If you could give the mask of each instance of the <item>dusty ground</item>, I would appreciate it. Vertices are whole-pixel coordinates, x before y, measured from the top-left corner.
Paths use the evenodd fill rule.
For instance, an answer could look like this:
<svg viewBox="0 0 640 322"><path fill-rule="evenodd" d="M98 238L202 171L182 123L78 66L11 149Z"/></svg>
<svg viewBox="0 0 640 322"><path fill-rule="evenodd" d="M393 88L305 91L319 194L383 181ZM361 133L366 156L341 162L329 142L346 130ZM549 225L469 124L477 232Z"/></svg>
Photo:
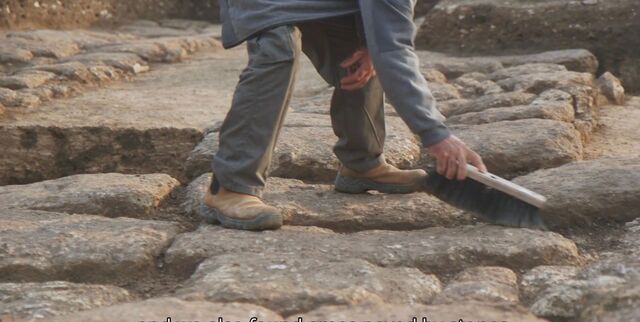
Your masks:
<svg viewBox="0 0 640 322"><path fill-rule="evenodd" d="M0 85L0 141L5 152L0 155L0 322L9 316L30 321L57 318L61 321L101 321L123 316L139 319L217 319L210 312L227 312L224 318L244 320L251 314L278 319L300 316L323 319L405 319L422 314L436 320L585 321L586 314L604 321L627 321L638 316L639 247L637 235L640 200L640 131L640 97L628 97L625 106L613 106L603 84L595 81L593 55L586 51L569 51L530 56L462 58L421 51L422 69L452 129L483 155L493 172L510 177L547 195L550 204L542 213L552 232L489 225L474 215L456 209L424 193L404 195L367 194L347 195L334 192L331 183L337 162L330 151L334 140L327 107L331 91L305 60L290 111L272 164L273 174L266 187L265 200L283 210L285 225L281 230L261 233L234 231L201 222L199 217L202 195L209 182L211 157L217 148L217 132L246 59L243 47L223 52L215 41L220 28L182 21L179 28L141 22L125 28L115 39L102 34L57 34L66 46L1 39L18 49L5 53ZM387 108L387 161L406 168L429 163L428 157L389 104ZM61 85L75 88L64 95L52 94ZM94 53L108 53L111 60L85 58ZM41 57L45 44L57 57ZM56 71L55 75L28 72L33 69ZM59 64L72 61L61 73Z"/></svg>

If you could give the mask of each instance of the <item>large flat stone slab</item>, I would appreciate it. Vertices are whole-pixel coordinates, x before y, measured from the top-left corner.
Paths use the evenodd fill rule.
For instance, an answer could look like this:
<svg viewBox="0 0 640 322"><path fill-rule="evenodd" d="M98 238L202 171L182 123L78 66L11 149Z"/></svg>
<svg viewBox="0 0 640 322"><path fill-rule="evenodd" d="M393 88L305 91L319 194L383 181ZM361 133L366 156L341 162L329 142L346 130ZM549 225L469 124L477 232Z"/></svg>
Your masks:
<svg viewBox="0 0 640 322"><path fill-rule="evenodd" d="M180 184L177 180L165 174L129 175L112 173L108 174L93 174L77 175L25 185L18 185L0 186L0 203L5 208L29 209L81 214L92 214L113 217L144 217L157 208Z"/></svg>
<svg viewBox="0 0 640 322"><path fill-rule="evenodd" d="M377 303L371 303L354 306L325 306L301 315L304 320L315 321L350 321L356 319L360 321L411 321L414 317L419 321L424 318L430 321L503 321L536 322L548 321L537 317L520 306L512 304L496 304L492 305L470 302L461 302L463 303L436 305L404 305ZM286 320L295 320L299 315L293 315Z"/></svg>
<svg viewBox="0 0 640 322"><path fill-rule="evenodd" d="M25 321L48 319L53 317L117 304L133 300L133 296L127 290L114 286L82 284L77 284L60 281L41 283L0 283L0 316L12 316L14 320Z"/></svg>
<svg viewBox="0 0 640 322"><path fill-rule="evenodd" d="M482 157L490 172L507 177L514 177L521 174L532 172L539 169L556 167L573 161L582 159L582 143L579 135L573 125L559 121L539 119L527 119L525 120L506 121L468 126L452 126L453 132L466 143Z"/></svg>
<svg viewBox="0 0 640 322"><path fill-rule="evenodd" d="M298 180L277 178L271 177L267 182L263 199L269 204L281 209L284 215L284 221L285 225L314 226L328 228L335 231L346 232L375 229L396 230L411 230L437 226L448 227L473 223L474 219L470 215L448 205L425 193L417 193L405 195L367 194L353 195L336 192L332 185L316 184L306 184ZM192 182L187 189L187 194L184 206L187 213L199 215L202 210L204 194L209 187L211 174L204 174Z"/></svg>
<svg viewBox="0 0 640 322"><path fill-rule="evenodd" d="M33 282L55 280L66 280L76 282L116 283L120 281L146 275L156 270L156 260L169 245L179 230L177 225L169 222L145 221L127 218L114 219L85 215L71 215L49 212L26 210L0 210L0 281Z"/></svg>
<svg viewBox="0 0 640 322"><path fill-rule="evenodd" d="M213 257L201 263L192 278L187 282L185 287L176 291L177 296L191 300L205 300L213 302L242 302L260 305L285 315L305 312L323 305L359 304L363 302L381 300L392 303L428 303L441 289L440 281L433 275L426 275L414 268L399 267L395 268L387 268L379 267L361 259L341 259L325 257L320 253L301 256L297 253L287 253L281 252L272 254L242 253L230 254Z"/></svg>
<svg viewBox="0 0 640 322"><path fill-rule="evenodd" d="M556 233L537 231L526 229L514 229L488 225L466 226L451 228L431 228L406 232L386 231L367 231L350 234L338 234L329 230L313 227L299 227L285 226L282 230L258 233L229 230L217 226L204 225L194 232L180 235L165 254L165 261L169 271L179 275L188 274L194 270L199 262L213 256L243 252L263 254L293 252L304 258L308 253L322 253L333 258L360 258L374 264L386 267L414 267L428 273L453 272L472 265L501 266L513 269L531 268L536 266L554 263L558 265L573 265L582 261L573 242Z"/></svg>
<svg viewBox="0 0 640 322"><path fill-rule="evenodd" d="M115 320L120 321L167 321L167 317L174 321L216 321L220 317L227 321L249 321L252 317L256 317L261 321L280 321L283 317L272 311L252 304L240 303L214 303L202 301L184 301L169 297L165 297L136 302L123 304L62 316L49 320L53 322L99 322Z"/></svg>
<svg viewBox="0 0 640 322"><path fill-rule="evenodd" d="M332 151L337 138L328 123L317 122L317 115L292 113L295 117L290 126L284 126L281 133L272 159L270 171L270 176L298 179L319 182L330 182L334 180L340 163ZM415 165L420 157L420 144L416 138L401 119L397 117L387 117L387 133L385 147L385 158L389 163L402 168L409 168ZM218 132L212 132L194 149L187 159L186 170L187 175L192 178L196 177L211 170L211 162L218 148Z"/></svg>
<svg viewBox="0 0 640 322"><path fill-rule="evenodd" d="M618 158L609 158L571 163L554 169L542 170L514 179L516 183L523 185L548 197L548 201L543 212L547 225L558 227L567 227L577 225L587 225L601 221L611 221L624 222L632 220L640 215L637 210L640 204L640 158L634 157L620 157Z"/></svg>
<svg viewBox="0 0 640 322"><path fill-rule="evenodd" d="M514 92L509 92L486 95L478 98L470 99L451 100L446 102L439 102L438 105L439 110L447 117L467 113L480 112L492 108L508 107L526 105L532 103L536 97L535 94L519 91Z"/></svg>

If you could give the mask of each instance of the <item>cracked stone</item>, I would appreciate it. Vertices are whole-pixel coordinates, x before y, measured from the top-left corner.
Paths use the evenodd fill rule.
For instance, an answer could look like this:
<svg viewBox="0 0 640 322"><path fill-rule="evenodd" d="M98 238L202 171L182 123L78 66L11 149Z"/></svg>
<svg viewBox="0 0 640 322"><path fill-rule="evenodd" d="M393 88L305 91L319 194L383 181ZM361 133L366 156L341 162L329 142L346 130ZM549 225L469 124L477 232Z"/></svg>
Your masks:
<svg viewBox="0 0 640 322"><path fill-rule="evenodd" d="M534 94L522 92L506 92L508 93L503 93L487 95L474 99L469 99L453 100L445 102L439 102L438 105L441 112L447 117L460 114L478 112L491 108L507 107L525 105L532 103L537 96Z"/></svg>
<svg viewBox="0 0 640 322"><path fill-rule="evenodd" d="M547 225L554 227L565 227L579 225L587 225L599 221L607 221L624 222L633 220L640 215L637 210L640 205L640 159L631 157L621 158L605 158L594 160L570 163L558 168L542 170L514 179L515 182L544 195L549 198L543 212Z"/></svg>
<svg viewBox="0 0 640 322"><path fill-rule="evenodd" d="M27 88L34 88L42 85L56 78L56 75L53 73L43 71L31 70L20 72L19 73L11 76L0 77L0 87L3 87L15 90Z"/></svg>
<svg viewBox="0 0 640 322"><path fill-rule="evenodd" d="M465 267L482 265L487 266L501 266L513 269L524 269L542 265L572 265L583 262L573 242L556 233L521 229L513 229L489 225L461 226L449 228L436 227L419 230L398 232L394 231L365 231L348 234L338 234L326 229L315 227L285 226L282 230L257 233L228 230L218 226L204 225L194 232L179 235L165 254L166 265L170 272L181 276L193 271L199 262L213 256L250 251L257 254L295 253L301 258L305 258L308 253L322 253L331 258L358 258L383 267L413 267L428 273L453 273Z"/></svg>
<svg viewBox="0 0 640 322"><path fill-rule="evenodd" d="M180 186L180 182L165 174L126 175L115 173L107 174L82 174L24 185L12 185L0 186L0 204L7 208L42 210L58 212L103 215L110 217L132 217L136 218L145 217L158 207L171 193L175 189Z"/></svg>
<svg viewBox="0 0 640 322"><path fill-rule="evenodd" d="M434 300L433 304L442 304L466 302L507 303L512 303L516 304L519 302L518 293L517 276L512 270L502 267L473 267L465 270L458 274Z"/></svg>
<svg viewBox="0 0 640 322"><path fill-rule="evenodd" d="M359 321L410 321L416 317L424 317L431 321L476 321L507 321L530 322L543 322L548 321L535 316L522 307L514 304L490 304L467 302L453 304L429 305L414 304L410 305L402 304L390 304L374 302L355 306L324 306L310 312L290 316L285 320L295 320L298 316L302 316L304 320L315 321L351 321L355 319Z"/></svg>
<svg viewBox="0 0 640 322"><path fill-rule="evenodd" d="M53 317L96 308L118 304L124 302L132 301L134 297L126 290L115 286L104 285L77 284L61 281L41 283L0 283L0 316L11 315L15 320L28 321L44 319L49 319Z"/></svg>
<svg viewBox="0 0 640 322"><path fill-rule="evenodd" d="M171 317L172 321L210 321L222 316L227 321L248 321L253 317L258 317L259 321L282 321L282 317L276 313L265 308L245 303L215 303L200 301L184 301L176 298L165 297L136 302L116 305L77 313L54 318L50 322L101 322L114 320L119 321L166 321L167 317Z"/></svg>
<svg viewBox="0 0 640 322"><path fill-rule="evenodd" d="M391 303L428 303L441 289L440 281L433 275L426 275L414 268L399 267L393 268L378 267L361 259L343 258L345 259L327 258L319 254L301 257L296 253L277 252L272 254L240 253L212 257L200 264L194 274L184 287L176 291L177 296L189 300L206 300L212 302L242 302L260 305L285 315L308 311L323 305L351 305L371 301L380 300Z"/></svg>
<svg viewBox="0 0 640 322"><path fill-rule="evenodd" d="M337 139L331 128L327 126L288 127L284 126L280 138L287 138L277 142L270 169L270 176L281 177L322 182L330 182L334 180L339 163L333 152L333 146ZM402 120L396 117L386 117L387 131L385 147L385 156L388 163L403 168L410 168L416 164L420 156L420 146L417 140ZM190 154L187 161L186 174L192 178L210 171L213 158L218 148L218 139L219 133L209 133L205 138Z"/></svg>
<svg viewBox="0 0 640 322"><path fill-rule="evenodd" d="M524 303L532 304L530 302L541 294L541 292L550 287L571 279L576 276L579 270L579 267L569 266L540 266L534 268L523 275L519 284L523 302Z"/></svg>
<svg viewBox="0 0 640 322"><path fill-rule="evenodd" d="M72 215L32 210L0 209L0 275L6 282L38 282L56 280L65 280L73 282L117 283L119 280L145 276L156 270L156 260L169 245L179 231L177 224L157 221L145 221L128 218L119 218L115 219L85 215Z"/></svg>
<svg viewBox="0 0 640 322"><path fill-rule="evenodd" d="M552 120L532 119L505 121L471 126L457 125L451 127L453 132L471 147L475 151L481 155L490 172L507 177L513 177L540 169L557 167L566 163L582 159L582 144L579 134L571 124Z"/></svg>
<svg viewBox="0 0 640 322"><path fill-rule="evenodd" d="M471 216L448 205L425 193L419 193L404 195L365 194L359 195L351 195L335 192L332 185L312 184L306 184L298 180L277 178L272 177L268 179L263 198L269 204L282 209L284 216L284 223L288 225L325 227L337 231L354 231L374 229L397 230L410 230L438 226L451 227L463 224L469 224L475 222ZM211 174L204 174L192 182L187 189L186 200L183 205L187 213L200 215L203 204L204 195L209 186Z"/></svg>
<svg viewBox="0 0 640 322"><path fill-rule="evenodd" d="M606 72L597 79L598 86L603 94L613 103L617 105L624 105L625 99L625 90L621 83L621 81L612 74L610 72Z"/></svg>

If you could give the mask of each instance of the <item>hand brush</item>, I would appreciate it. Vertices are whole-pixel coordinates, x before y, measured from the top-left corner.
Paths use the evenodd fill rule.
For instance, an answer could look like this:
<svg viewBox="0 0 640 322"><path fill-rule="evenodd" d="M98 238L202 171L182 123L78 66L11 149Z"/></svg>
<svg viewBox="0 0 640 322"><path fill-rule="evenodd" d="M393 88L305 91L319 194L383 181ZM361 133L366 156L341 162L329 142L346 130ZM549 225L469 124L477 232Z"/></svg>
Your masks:
<svg viewBox="0 0 640 322"><path fill-rule="evenodd" d="M461 181L448 179L434 171L429 174L424 183L426 191L445 202L461 209L479 214L491 223L508 226L528 228L547 229L543 222L540 211L546 201L545 197L493 174L480 172L476 167L467 164L467 178Z"/></svg>

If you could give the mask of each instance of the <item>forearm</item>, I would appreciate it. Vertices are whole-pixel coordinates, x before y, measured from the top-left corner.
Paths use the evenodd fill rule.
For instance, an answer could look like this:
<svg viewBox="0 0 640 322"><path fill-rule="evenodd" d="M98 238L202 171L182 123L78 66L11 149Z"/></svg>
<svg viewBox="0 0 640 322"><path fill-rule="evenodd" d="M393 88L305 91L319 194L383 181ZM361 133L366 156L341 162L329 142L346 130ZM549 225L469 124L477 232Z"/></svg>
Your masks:
<svg viewBox="0 0 640 322"><path fill-rule="evenodd" d="M429 90L426 81L419 71L419 61L413 46L413 37L416 30L412 20L413 13L410 0L361 0L360 4L367 45L376 71L383 88L388 98L400 116L407 124L412 131L420 137L424 146L429 146L439 142L450 136L450 132L443 123L444 117L437 109L435 100Z"/></svg>

